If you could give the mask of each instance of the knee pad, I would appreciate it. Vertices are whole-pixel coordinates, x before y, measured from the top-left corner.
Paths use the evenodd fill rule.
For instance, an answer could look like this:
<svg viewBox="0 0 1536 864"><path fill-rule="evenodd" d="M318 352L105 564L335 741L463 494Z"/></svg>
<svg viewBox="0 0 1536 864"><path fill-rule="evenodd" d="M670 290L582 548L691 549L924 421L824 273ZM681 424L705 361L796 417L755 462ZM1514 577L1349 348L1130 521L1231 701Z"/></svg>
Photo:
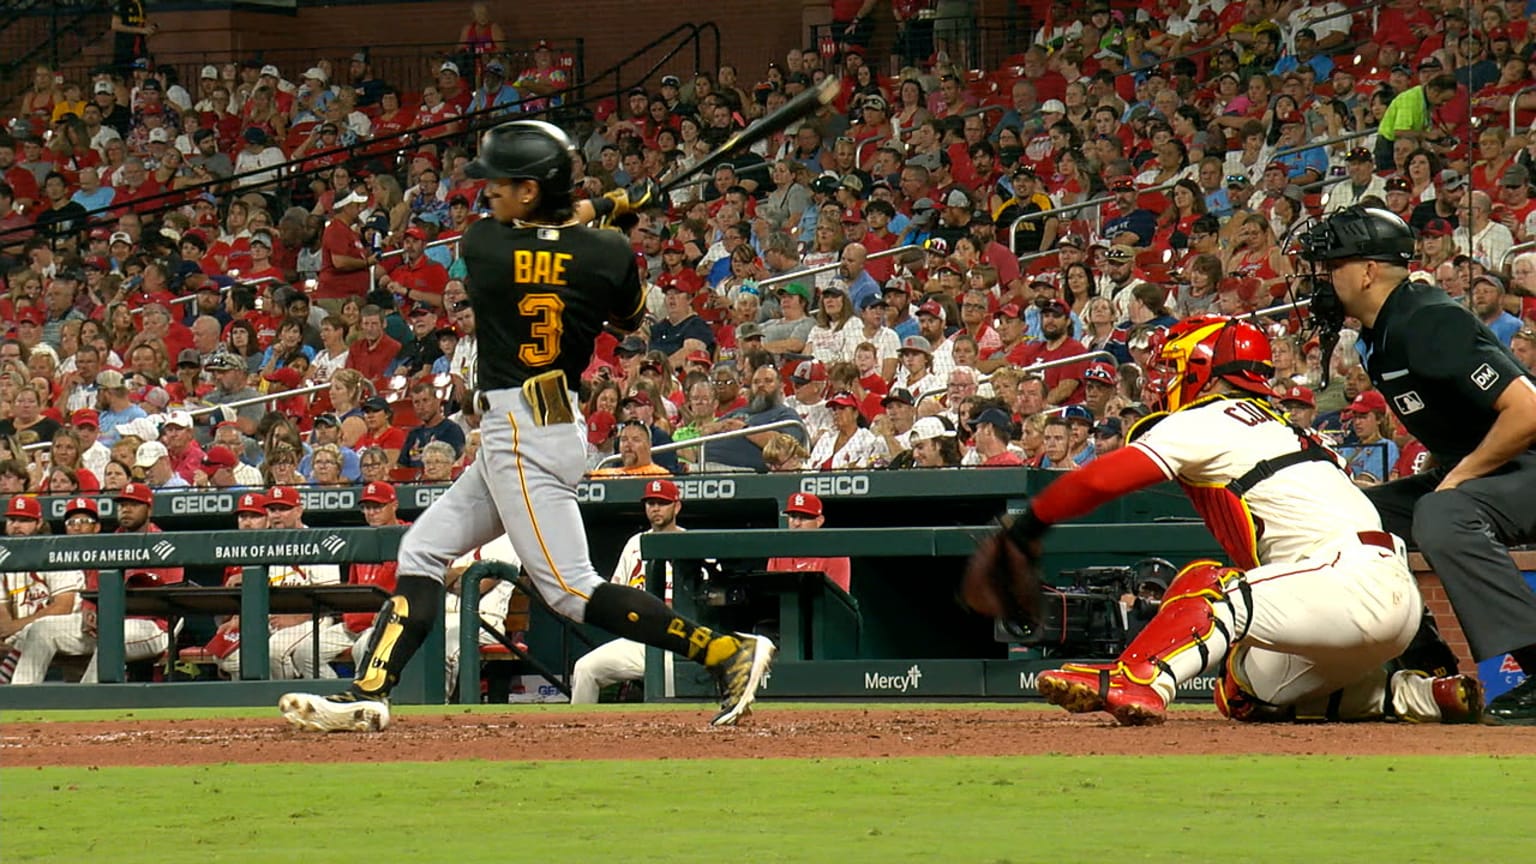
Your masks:
<svg viewBox="0 0 1536 864"><path fill-rule="evenodd" d="M1223 665L1223 672L1214 689L1213 700L1220 713L1230 719L1242 722L1292 722L1295 718L1293 707L1273 704L1258 698L1241 680L1237 667L1242 651L1232 651Z"/></svg>

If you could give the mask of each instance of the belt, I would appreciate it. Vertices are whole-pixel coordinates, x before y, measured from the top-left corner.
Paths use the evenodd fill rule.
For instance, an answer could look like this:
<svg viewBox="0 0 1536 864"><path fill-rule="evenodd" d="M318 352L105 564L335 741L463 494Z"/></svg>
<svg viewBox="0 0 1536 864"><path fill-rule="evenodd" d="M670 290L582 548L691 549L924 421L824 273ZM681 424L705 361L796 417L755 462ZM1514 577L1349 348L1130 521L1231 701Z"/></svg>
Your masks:
<svg viewBox="0 0 1536 864"><path fill-rule="evenodd" d="M1396 545L1393 535L1384 531L1363 531L1356 534L1362 544L1378 547L1396 553Z"/></svg>

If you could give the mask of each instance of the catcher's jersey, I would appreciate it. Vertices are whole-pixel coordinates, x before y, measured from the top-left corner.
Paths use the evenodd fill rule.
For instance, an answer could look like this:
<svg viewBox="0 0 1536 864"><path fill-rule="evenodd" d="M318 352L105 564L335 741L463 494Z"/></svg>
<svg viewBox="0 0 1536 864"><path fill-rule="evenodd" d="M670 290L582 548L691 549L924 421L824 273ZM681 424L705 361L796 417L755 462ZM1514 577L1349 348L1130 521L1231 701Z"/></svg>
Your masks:
<svg viewBox="0 0 1536 864"><path fill-rule="evenodd" d="M466 286L475 315L478 356L478 386L485 390L512 388L539 374L560 369L574 385L591 360L594 344L606 321L630 331L644 318L644 299L634 253L622 233L576 225L503 224L493 219L478 220L463 235L460 251L466 266Z"/></svg>
<svg viewBox="0 0 1536 864"><path fill-rule="evenodd" d="M1200 400L1157 421L1131 445L1151 457L1170 479L1178 481L1211 531L1236 566L1248 569L1264 564L1300 561L1345 542L1354 543L1358 532L1383 530L1376 509L1340 468L1337 458L1307 461L1285 467L1238 495L1226 487L1262 462L1302 451L1303 439L1270 405L1257 399L1216 396Z"/></svg>

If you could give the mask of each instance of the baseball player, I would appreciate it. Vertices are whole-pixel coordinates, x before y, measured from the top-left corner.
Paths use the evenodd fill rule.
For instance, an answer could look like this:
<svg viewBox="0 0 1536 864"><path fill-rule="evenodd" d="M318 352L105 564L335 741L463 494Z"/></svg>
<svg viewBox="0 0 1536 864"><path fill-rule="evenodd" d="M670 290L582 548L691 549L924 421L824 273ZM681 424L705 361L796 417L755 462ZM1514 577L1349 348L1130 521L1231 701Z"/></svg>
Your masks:
<svg viewBox="0 0 1536 864"><path fill-rule="evenodd" d="M457 557L506 533L531 580L554 611L634 640L681 654L711 670L721 690L721 706L712 723L731 726L747 711L772 661L776 646L759 636L718 633L677 615L660 599L641 590L605 581L591 565L575 489L585 469L584 424L573 392L604 322L632 332L644 317L644 299L633 253L621 234L586 227L572 219L572 143L561 129L540 121L513 121L487 131L469 172L488 181L483 193L494 217L473 223L462 236L461 248L480 346L475 404L483 418L480 456L420 518L401 541L396 590L379 615L350 690L329 698L303 693L285 694L278 706L289 723L314 731L383 729L390 721L387 698L401 671L441 615L443 573Z"/></svg>
<svg viewBox="0 0 1536 864"><path fill-rule="evenodd" d="M645 671L645 645L622 637L606 643L585 654L573 665L571 687L571 702L576 705L597 703L601 687L618 682L643 679ZM640 555L640 538L648 533L679 532L685 530L676 523L681 506L679 489L672 481L660 478L648 480L641 499L650 528L628 537L611 578L612 583L644 589L645 583L645 564ZM670 563L667 568L663 598L669 605L672 601L673 583Z"/></svg>
<svg viewBox="0 0 1536 864"><path fill-rule="evenodd" d="M5 602L0 604L0 644L6 655L0 666L0 677L14 684L32 684L41 681L56 650L52 646L54 633L79 635L81 628L79 592L85 588L85 574L78 570L60 571L16 571L0 574L6 594ZM5 537L28 537L46 533L39 500L35 497L16 495L10 499L5 512Z"/></svg>
<svg viewBox="0 0 1536 864"><path fill-rule="evenodd" d="M1188 565L1169 585L1159 610L1113 664L1068 666L1040 675L1037 686L1046 699L1073 712L1107 711L1124 725L1159 724L1178 684L1220 670L1214 700L1223 714L1237 720L1362 719L1394 716L1420 722L1469 722L1481 717L1482 692L1475 680L1460 675L1436 679L1417 671L1387 672L1382 666L1400 655L1417 631L1422 603L1400 539L1383 531L1375 509L1341 468L1340 459L1313 433L1292 424L1271 403L1268 382L1273 375L1270 348L1261 330L1235 319L1203 315L1185 320L1161 335L1149 370L1158 380L1166 410L1142 419L1131 430L1132 443L1056 480L994 541L1033 551L1049 525L1080 516L1123 494L1168 480L1178 481L1235 567L1204 560Z"/></svg>

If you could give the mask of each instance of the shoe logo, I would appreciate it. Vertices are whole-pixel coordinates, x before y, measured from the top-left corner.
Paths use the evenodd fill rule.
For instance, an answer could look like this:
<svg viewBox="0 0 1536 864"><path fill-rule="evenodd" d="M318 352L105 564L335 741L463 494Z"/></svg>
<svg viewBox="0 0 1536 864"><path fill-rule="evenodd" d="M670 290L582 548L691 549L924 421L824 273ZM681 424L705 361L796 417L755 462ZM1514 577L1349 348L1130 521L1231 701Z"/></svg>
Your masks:
<svg viewBox="0 0 1536 864"><path fill-rule="evenodd" d="M167 561L176 550L175 545L168 541L162 540L153 545L150 550L152 554L162 561Z"/></svg>
<svg viewBox="0 0 1536 864"><path fill-rule="evenodd" d="M347 541L340 536L332 534L326 537L320 544L327 552L333 555L337 554L346 547Z"/></svg>
<svg viewBox="0 0 1536 864"><path fill-rule="evenodd" d="M869 691L895 691L903 694L918 691L923 674L919 666L915 663L902 675L887 675L874 672L866 672L864 678L864 690Z"/></svg>

